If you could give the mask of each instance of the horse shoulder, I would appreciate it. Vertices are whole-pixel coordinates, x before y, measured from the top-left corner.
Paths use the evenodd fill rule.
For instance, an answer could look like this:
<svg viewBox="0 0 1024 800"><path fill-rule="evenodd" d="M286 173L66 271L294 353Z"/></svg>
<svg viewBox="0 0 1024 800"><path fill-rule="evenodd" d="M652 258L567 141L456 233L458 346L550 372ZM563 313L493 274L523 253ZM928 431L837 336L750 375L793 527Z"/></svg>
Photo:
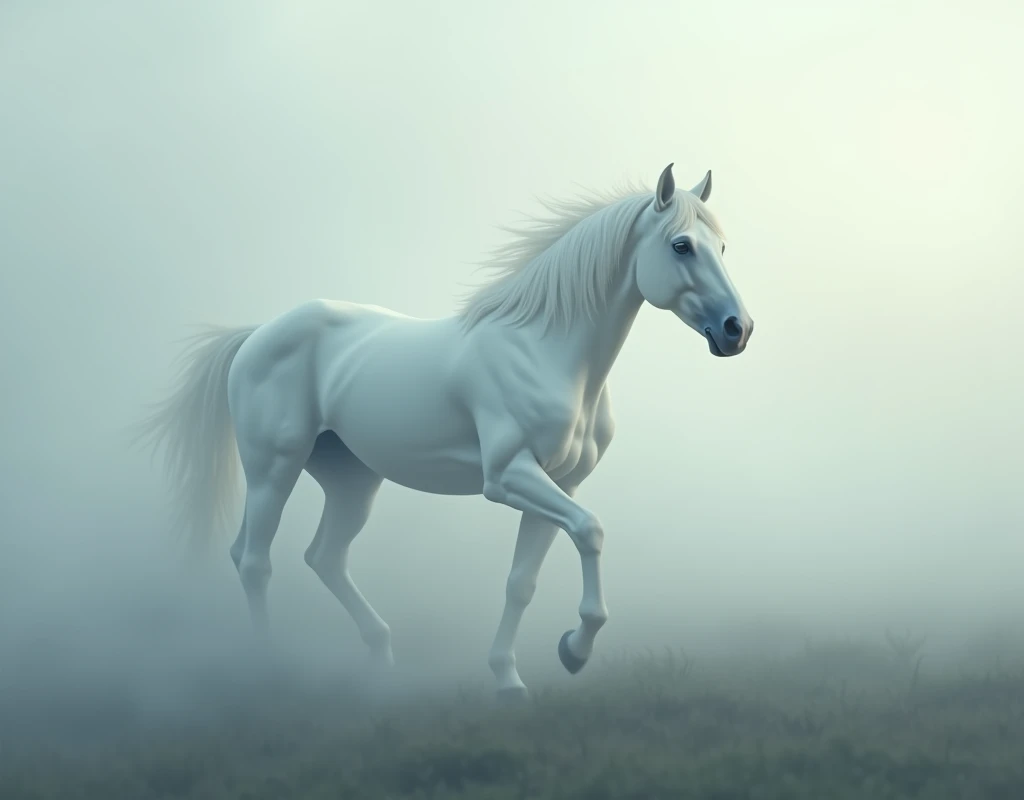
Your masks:
<svg viewBox="0 0 1024 800"><path fill-rule="evenodd" d="M504 330L484 328L485 323L470 334L472 341L467 341L459 354L456 372L458 385L479 423L505 430L504 438L516 437L520 445L531 447L542 460L548 452L558 452L565 441L574 435L581 410L579 391L559 370L545 359L534 342Z"/></svg>
<svg viewBox="0 0 1024 800"><path fill-rule="evenodd" d="M513 380L508 375L503 382L503 395L508 411L516 420L530 440L544 440L557 450L563 441L573 437L579 424L582 407L579 389L559 371L551 367L541 358L530 360L528 365Z"/></svg>

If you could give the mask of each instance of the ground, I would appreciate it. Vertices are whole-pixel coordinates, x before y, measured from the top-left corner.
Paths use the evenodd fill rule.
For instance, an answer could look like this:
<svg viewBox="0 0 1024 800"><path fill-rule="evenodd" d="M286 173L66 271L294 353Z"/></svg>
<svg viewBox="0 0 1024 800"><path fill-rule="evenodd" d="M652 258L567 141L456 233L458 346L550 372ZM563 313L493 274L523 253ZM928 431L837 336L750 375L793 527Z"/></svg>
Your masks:
<svg viewBox="0 0 1024 800"><path fill-rule="evenodd" d="M41 735L6 736L0 756L0 795L4 800L198 798L205 800L357 799L592 800L787 800L1024 798L1024 666L995 659L928 669L926 653L912 638L891 637L879 647L848 641L809 642L802 652L773 658L692 659L677 650L599 659L558 689L540 688L526 705L499 706L485 685L460 688L446 699L386 701L353 685L298 686L280 676L233 689L219 683L196 687L197 696L208 696L207 714L154 724L106 703L101 721L96 707L60 718L74 744Z"/></svg>

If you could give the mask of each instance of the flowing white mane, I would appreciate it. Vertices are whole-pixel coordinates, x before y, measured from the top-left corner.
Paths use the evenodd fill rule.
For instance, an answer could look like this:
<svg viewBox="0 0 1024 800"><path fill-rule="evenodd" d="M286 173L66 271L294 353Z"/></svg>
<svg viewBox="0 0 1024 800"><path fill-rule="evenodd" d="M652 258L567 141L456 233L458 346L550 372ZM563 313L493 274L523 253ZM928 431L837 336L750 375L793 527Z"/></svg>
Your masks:
<svg viewBox="0 0 1024 800"><path fill-rule="evenodd" d="M541 316L546 326L555 323L571 324L581 316L592 317L602 309L609 288L614 282L631 231L638 216L654 199L651 189L628 185L610 195L593 194L568 200L541 201L550 216L528 219L523 227L501 227L515 238L495 251L484 267L497 273L490 281L477 289L464 301L459 313L467 329L487 317L502 318L514 325L523 325ZM721 236L721 227L708 208L688 191L680 191L675 194L675 214L666 214L661 232L685 230L700 220Z"/></svg>

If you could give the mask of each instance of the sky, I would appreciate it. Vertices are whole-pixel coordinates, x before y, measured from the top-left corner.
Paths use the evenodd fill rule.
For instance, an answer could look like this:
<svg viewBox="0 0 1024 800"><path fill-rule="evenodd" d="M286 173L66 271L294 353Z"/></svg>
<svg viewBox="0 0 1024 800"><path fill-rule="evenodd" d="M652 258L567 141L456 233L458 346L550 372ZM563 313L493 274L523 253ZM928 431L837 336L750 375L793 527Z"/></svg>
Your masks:
<svg viewBox="0 0 1024 800"><path fill-rule="evenodd" d="M499 227L538 209L537 200L639 179L652 186L668 162L684 187L714 170L711 205L729 234L728 269L758 328L743 356L721 361L672 315L644 308L610 378L617 440L577 496L605 522L605 589L611 615L601 642L658 647L749 620L766 626L814 621L833 630L910 625L929 631L1024 613L1024 502L1021 498L1024 362L1016 348L1024 250L1018 231L1024 205L1024 113L1017 99L1023 66L1024 9L1012 2L632 2L350 2L43 5L11 0L0 5L0 329L4 390L0 395L0 648L59 641L100 670L120 630L176 624L182 638L203 627L207 649L226 648L222 631L247 628L243 596L223 545L223 558L185 574L169 544L167 492L158 464L128 446L127 428L170 388L172 358L193 325L259 323L316 296L372 303L424 318L446 315L481 277L475 267L504 237ZM486 675L486 653L500 614L517 521L515 513L479 498L440 498L386 485L351 557L354 579L395 631L396 655L428 644ZM288 505L273 552L272 616L300 657L359 648L354 627L301 560L320 514L320 491L304 476ZM581 579L576 551L561 536L546 563L520 639L546 665L562 631L576 623Z"/></svg>

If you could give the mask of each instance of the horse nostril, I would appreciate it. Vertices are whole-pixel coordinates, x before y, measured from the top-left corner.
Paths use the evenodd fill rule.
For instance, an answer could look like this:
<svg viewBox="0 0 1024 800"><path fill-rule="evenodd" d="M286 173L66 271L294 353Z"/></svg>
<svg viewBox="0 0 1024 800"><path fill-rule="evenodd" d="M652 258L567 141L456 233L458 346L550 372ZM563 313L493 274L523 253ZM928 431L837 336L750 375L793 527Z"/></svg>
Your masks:
<svg viewBox="0 0 1024 800"><path fill-rule="evenodd" d="M741 337L743 330L741 324L736 316L730 316L725 322L723 326L723 330L726 336L731 339L738 339Z"/></svg>

